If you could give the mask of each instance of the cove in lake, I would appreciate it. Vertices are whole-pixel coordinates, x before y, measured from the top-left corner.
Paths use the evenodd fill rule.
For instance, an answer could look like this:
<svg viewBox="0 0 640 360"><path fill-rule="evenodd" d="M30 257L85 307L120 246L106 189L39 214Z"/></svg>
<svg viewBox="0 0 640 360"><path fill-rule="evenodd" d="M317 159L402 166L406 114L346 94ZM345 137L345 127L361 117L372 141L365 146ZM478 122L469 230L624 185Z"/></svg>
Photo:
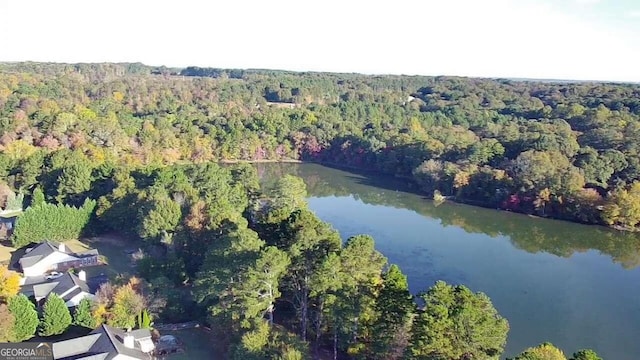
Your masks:
<svg viewBox="0 0 640 360"><path fill-rule="evenodd" d="M321 219L332 224L344 238L358 234L369 234L375 238L377 249L387 257L390 263L398 264L407 276L411 292L417 293L428 288L437 280L466 285L474 291L482 291L490 297L501 315L509 319L510 329L505 356L513 356L526 348L547 341L563 349L567 355L582 348L592 348L606 360L635 360L640 358L640 236L599 227L545 219L446 202L435 207L433 200L408 192L405 184L397 179L376 175L368 176L332 169L314 164L258 164L257 168L265 188L285 174L300 176L307 185L309 206Z"/></svg>

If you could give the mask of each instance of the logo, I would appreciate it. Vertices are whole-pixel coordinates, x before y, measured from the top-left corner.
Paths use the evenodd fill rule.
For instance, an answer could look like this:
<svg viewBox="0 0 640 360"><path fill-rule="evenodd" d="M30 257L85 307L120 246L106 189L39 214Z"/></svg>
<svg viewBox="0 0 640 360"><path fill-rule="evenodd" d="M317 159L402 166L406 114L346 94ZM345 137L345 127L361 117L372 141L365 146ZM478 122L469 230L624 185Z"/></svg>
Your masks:
<svg viewBox="0 0 640 360"><path fill-rule="evenodd" d="M0 360L54 360L51 343L44 343L26 342L24 343L0 343Z"/></svg>

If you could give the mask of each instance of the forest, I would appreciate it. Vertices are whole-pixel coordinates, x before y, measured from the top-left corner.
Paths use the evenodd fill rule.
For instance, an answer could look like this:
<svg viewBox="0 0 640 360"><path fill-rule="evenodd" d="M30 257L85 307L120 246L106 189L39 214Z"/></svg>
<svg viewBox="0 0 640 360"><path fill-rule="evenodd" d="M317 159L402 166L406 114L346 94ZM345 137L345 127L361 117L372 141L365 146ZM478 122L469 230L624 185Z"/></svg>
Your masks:
<svg viewBox="0 0 640 360"><path fill-rule="evenodd" d="M222 160L302 160L391 174L413 185L418 191L476 205L635 230L640 222L639 146L640 85L592 83L552 83L446 77L380 76L252 70L154 68L138 64L70 64L0 63L0 201L3 209L24 208L11 239L15 248L45 239L62 240L115 231L142 242L145 253L135 268L141 279L122 279L101 291L96 303L84 305L82 314L66 314L63 321L89 327L102 322L120 326L148 326L150 317L167 321L205 320L230 359L301 359L319 356L336 359L498 359L505 347L509 326L485 296L461 285L438 282L415 298L409 292L405 275L377 251L370 235L358 235L343 241L338 233L307 209L305 183L299 178L284 175L271 189L261 189L255 168L247 164L219 165ZM0 321L16 328L0 336L18 342L36 334L59 334L60 326L45 315L40 321L27 300L15 295L11 274L0 277ZM543 344L526 350L514 359L567 359L553 344ZM585 349L572 355L574 360L599 359L595 353ZM59 308L59 300L51 298L51 309Z"/></svg>
<svg viewBox="0 0 640 360"><path fill-rule="evenodd" d="M0 63L0 172L10 186L26 193L34 189L38 170L45 165L45 157L61 149L79 153L94 171L115 164L132 167L230 160L272 160L297 159L385 173L404 178L419 191L465 203L586 223L606 225L634 231L640 222L640 164L638 140L640 136L640 86L631 84L544 82L446 77L394 76L196 68L175 69L150 67L140 64L76 64Z"/></svg>
<svg viewBox="0 0 640 360"><path fill-rule="evenodd" d="M35 333L45 337L63 333L72 326L90 328L102 323L118 327L147 328L156 320L167 322L198 320L207 323L225 358L236 359L499 359L506 343L509 325L484 293L475 293L463 285L451 285L440 281L414 297L409 291L406 275L375 249L374 239L367 235L356 235L343 242L339 233L308 209L306 187L302 179L289 175L281 176L271 188L260 187L256 168L248 163L223 166L211 162L204 164L174 165L131 169L118 167L106 181L93 180L80 207L59 204L57 187L37 187L24 212L18 219L12 241L16 247L52 237L60 241L94 232L123 232L131 239L140 239L143 256L138 260L134 277L125 274L101 286L93 303L86 302L77 307L72 316L57 296L49 296L40 315L25 295L17 295L16 276L5 270L0 278L0 317L5 334L0 333L0 341L19 341L31 338ZM566 359L562 352L549 343L527 349L515 359ZM596 360L601 359L589 349L573 354L573 360ZM53 218L60 224L45 226ZM63 198L74 198L77 194L66 194ZM542 357L551 351L555 358Z"/></svg>

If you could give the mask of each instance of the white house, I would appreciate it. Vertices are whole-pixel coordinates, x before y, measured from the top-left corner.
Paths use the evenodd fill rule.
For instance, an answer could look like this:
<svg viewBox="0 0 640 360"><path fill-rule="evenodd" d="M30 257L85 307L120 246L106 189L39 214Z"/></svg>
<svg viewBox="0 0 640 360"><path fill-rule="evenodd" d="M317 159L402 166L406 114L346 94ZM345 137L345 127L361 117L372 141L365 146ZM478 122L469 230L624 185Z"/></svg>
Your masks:
<svg viewBox="0 0 640 360"><path fill-rule="evenodd" d="M66 273L60 277L53 279L47 280L42 276L25 278L25 282L22 286L20 292L29 297L33 296L38 304L43 304L46 298L50 293L54 293L60 296L65 302L68 307L74 307L78 305L83 298L93 299L94 295L90 293L90 290L86 282L86 272L81 270L77 276L69 272Z"/></svg>
<svg viewBox="0 0 640 360"><path fill-rule="evenodd" d="M62 272L71 268L75 268L87 266L98 265L98 252L94 249L81 253L75 253L71 251L62 243L58 244L46 241L32 248L28 248L23 256L18 260L25 277L38 276L45 274L46 272L55 270Z"/></svg>

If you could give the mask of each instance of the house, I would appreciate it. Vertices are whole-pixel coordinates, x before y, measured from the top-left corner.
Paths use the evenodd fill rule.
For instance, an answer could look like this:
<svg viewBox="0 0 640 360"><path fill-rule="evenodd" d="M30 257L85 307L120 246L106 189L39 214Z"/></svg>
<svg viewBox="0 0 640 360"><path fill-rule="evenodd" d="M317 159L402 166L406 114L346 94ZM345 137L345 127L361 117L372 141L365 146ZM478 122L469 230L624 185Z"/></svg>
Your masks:
<svg viewBox="0 0 640 360"><path fill-rule="evenodd" d="M29 297L33 296L37 304L42 305L49 294L52 293L59 295L65 302L68 307L74 307L78 305L82 299L87 298L91 300L95 296L91 293L86 281L86 272L81 270L77 276L68 272L57 278L48 280L43 276L32 277L26 278L24 283L19 291Z"/></svg>
<svg viewBox="0 0 640 360"><path fill-rule="evenodd" d="M69 269L97 265L99 264L98 255L98 251L94 249L81 253L75 253L71 251L62 243L58 244L48 241L46 241L32 248L28 248L25 254L18 260L24 276L39 276L53 270L63 272Z"/></svg>
<svg viewBox="0 0 640 360"><path fill-rule="evenodd" d="M143 359L153 359L152 353L155 347L149 329L142 329L131 331L126 331L114 328L103 324L88 335L67 340L53 343L53 355L55 360L120 360Z"/></svg>

